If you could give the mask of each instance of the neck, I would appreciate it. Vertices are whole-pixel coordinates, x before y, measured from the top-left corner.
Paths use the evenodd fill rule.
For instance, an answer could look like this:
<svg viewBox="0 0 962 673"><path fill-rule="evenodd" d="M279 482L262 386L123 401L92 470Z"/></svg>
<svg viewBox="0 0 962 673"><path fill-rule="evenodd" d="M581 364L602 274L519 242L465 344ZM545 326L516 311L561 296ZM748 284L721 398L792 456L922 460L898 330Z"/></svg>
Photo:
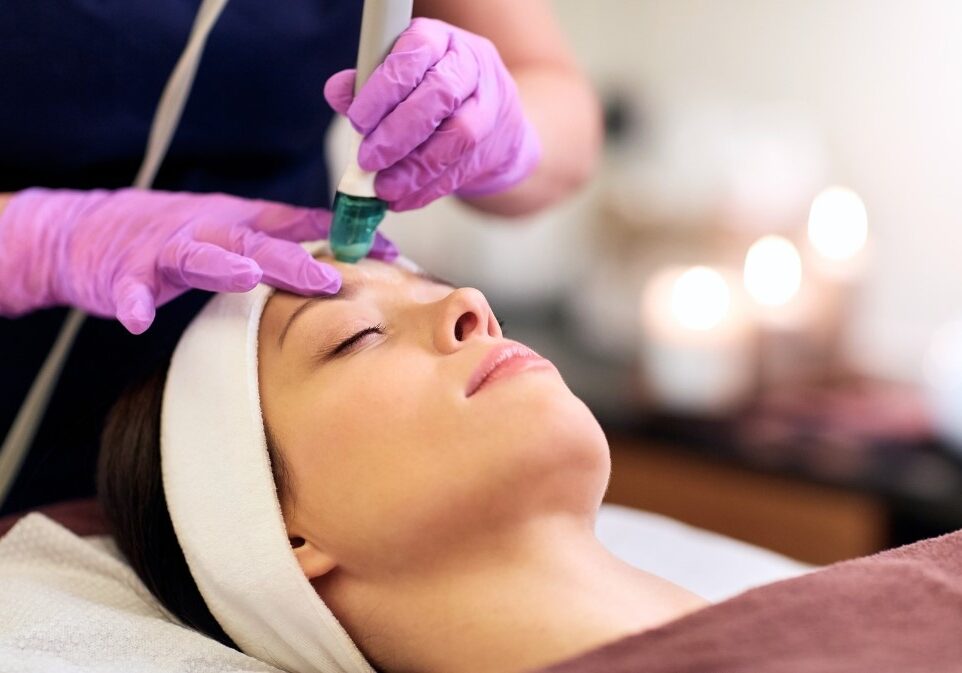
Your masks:
<svg viewBox="0 0 962 673"><path fill-rule="evenodd" d="M705 605L705 601L669 582L630 567L607 552L594 536L591 525L558 517L505 536L486 546L486 554L473 553L379 583L356 584L344 579L343 592L333 585L327 595L352 595L352 601L335 600L337 613L368 656L386 671L429 673L506 673L533 669L563 660L615 640L663 624Z"/></svg>

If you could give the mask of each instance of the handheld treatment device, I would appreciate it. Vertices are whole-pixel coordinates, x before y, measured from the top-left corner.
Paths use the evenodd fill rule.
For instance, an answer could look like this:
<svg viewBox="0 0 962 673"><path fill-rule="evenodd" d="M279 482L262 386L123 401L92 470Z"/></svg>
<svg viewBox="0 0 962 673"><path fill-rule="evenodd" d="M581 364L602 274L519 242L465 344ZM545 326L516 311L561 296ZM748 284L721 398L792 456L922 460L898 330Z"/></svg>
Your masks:
<svg viewBox="0 0 962 673"><path fill-rule="evenodd" d="M375 173L362 170L356 161L362 136L355 132L350 153L350 161L338 185L333 204L333 217L330 232L330 246L336 259L343 262L355 263L367 255L373 243L376 229L385 216L387 204L376 196L374 189ZM413 0L365 0L363 11L357 62L355 94L359 91L370 75L388 54L398 36L407 28L411 21Z"/></svg>

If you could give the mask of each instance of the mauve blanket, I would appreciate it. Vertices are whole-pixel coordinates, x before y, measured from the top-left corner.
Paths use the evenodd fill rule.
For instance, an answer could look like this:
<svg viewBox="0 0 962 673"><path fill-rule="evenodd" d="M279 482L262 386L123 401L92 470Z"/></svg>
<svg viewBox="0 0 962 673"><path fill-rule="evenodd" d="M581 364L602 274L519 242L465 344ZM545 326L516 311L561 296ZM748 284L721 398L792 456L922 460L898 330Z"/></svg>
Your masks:
<svg viewBox="0 0 962 673"><path fill-rule="evenodd" d="M29 511L35 511L46 515L78 536L105 535L110 534L106 520L96 500L91 498L66 501L43 506ZM0 537L6 534L28 511L23 511L0 518Z"/></svg>
<svg viewBox="0 0 962 673"><path fill-rule="evenodd" d="M610 644L535 673L873 673L962 673L962 531L856 560L839 563L807 575L757 588L668 624Z"/></svg>

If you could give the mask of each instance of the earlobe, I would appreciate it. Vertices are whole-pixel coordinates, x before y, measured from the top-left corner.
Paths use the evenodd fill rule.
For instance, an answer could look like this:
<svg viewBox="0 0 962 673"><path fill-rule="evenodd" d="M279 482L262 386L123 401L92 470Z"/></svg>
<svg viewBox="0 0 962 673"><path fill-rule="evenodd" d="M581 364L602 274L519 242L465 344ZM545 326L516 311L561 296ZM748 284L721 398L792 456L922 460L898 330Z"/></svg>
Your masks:
<svg viewBox="0 0 962 673"><path fill-rule="evenodd" d="M306 539L299 537L291 537L290 542L296 558L308 580L313 580L326 574L337 566L336 560L330 555L323 551Z"/></svg>

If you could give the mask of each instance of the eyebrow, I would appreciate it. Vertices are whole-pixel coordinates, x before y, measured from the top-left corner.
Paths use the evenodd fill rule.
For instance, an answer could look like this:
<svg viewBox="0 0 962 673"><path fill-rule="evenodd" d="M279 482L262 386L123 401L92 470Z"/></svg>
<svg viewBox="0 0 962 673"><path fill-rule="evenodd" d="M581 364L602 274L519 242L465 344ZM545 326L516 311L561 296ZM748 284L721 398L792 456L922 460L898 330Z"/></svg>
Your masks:
<svg viewBox="0 0 962 673"><path fill-rule="evenodd" d="M350 299L364 283L354 283L349 285L343 283L339 293L331 295L319 295L308 298L297 307L290 315L278 338L278 347L282 348L286 336L296 319L308 309L320 302ZM447 281L435 275L425 271L415 271L414 275L419 278L435 284L454 287L453 283Z"/></svg>

